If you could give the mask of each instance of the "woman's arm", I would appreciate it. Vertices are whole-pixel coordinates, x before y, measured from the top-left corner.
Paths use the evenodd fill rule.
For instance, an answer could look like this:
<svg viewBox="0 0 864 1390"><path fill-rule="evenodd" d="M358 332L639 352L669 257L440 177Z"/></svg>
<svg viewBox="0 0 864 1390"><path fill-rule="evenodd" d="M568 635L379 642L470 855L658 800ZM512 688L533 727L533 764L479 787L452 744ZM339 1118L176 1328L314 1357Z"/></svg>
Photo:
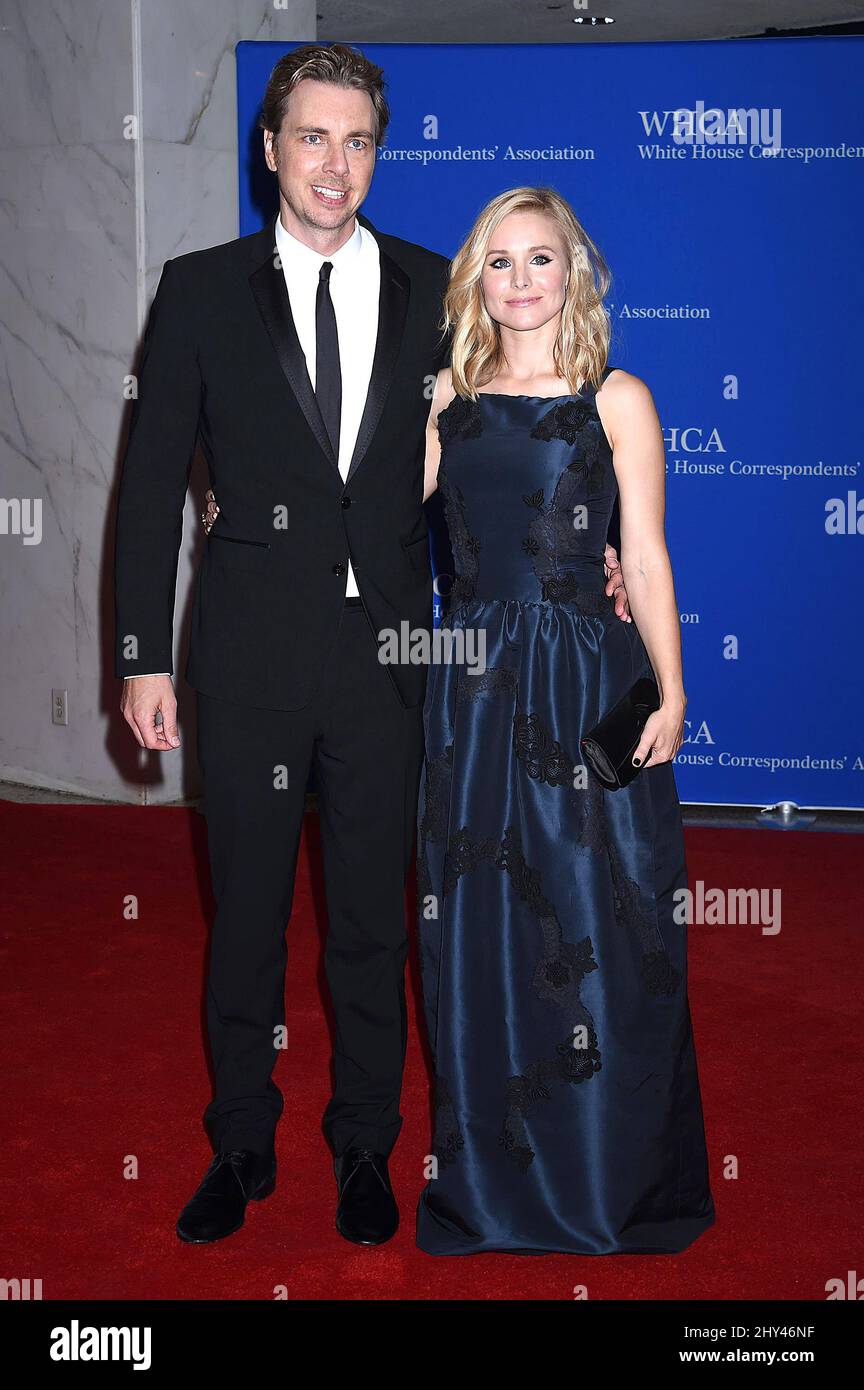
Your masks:
<svg viewBox="0 0 864 1390"><path fill-rule="evenodd" d="M427 501L437 488L437 477L441 453L437 422L440 411L448 405L455 395L452 385L450 368L443 368L437 375L426 428L425 476L423 502Z"/></svg>
<svg viewBox="0 0 864 1390"><path fill-rule="evenodd" d="M597 395L598 409L613 450L613 460L620 496L621 566L633 618L648 653L661 694L661 708L649 718L633 763L644 762L650 751L652 763L670 761L681 746L686 703L682 672L680 623L664 529L665 509L665 452L662 431L651 393L644 381L618 369L609 376Z"/></svg>

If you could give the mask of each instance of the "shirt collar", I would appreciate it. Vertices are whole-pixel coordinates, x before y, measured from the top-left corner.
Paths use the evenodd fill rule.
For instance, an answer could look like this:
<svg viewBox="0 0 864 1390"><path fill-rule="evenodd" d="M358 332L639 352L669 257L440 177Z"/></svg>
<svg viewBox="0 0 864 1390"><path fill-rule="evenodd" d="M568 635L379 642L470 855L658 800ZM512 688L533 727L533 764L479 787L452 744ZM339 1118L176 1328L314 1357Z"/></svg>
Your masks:
<svg viewBox="0 0 864 1390"><path fill-rule="evenodd" d="M314 272L316 280L322 264L329 260L333 265L334 270L346 267L359 256L363 242L363 232L359 220L355 217L354 232L336 252L326 255L312 249L287 230L277 213L275 228L275 236L277 251L283 265L289 264L304 273Z"/></svg>

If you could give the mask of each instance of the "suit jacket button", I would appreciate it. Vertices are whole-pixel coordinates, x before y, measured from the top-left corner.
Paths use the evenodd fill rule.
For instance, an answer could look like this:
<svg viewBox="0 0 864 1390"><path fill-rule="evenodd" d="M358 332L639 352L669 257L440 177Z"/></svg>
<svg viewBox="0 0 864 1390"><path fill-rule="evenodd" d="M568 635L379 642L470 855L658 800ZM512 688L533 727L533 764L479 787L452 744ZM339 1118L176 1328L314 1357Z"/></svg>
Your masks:
<svg viewBox="0 0 864 1390"><path fill-rule="evenodd" d="M347 496L343 496L341 499L341 505L343 509L348 509L351 505L351 499Z"/></svg>
<svg viewBox="0 0 864 1390"><path fill-rule="evenodd" d="M340 562L333 565L332 570L337 577L344 575L347 571L347 567Z"/></svg>

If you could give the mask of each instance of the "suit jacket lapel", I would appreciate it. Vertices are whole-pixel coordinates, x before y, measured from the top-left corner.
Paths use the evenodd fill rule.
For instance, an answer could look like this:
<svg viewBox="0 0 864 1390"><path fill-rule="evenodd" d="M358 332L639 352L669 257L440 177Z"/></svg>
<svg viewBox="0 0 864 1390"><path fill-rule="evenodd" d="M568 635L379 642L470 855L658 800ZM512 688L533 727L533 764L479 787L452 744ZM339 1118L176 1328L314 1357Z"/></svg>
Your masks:
<svg viewBox="0 0 864 1390"><path fill-rule="evenodd" d="M284 275L276 249L274 217L256 238L253 253L257 264L249 278L249 283L283 371L312 431L324 453L338 473L338 463L318 405L294 322Z"/></svg>
<svg viewBox="0 0 864 1390"><path fill-rule="evenodd" d="M338 464L318 405L294 322L283 272L276 253L274 216L253 241L254 269L249 277L249 283L283 371L311 429L324 453L338 473ZM349 481L363 460L380 420L404 332L410 288L410 278L384 250L379 241L380 283L377 337L366 400L347 476ZM359 213L357 218L375 236L374 226Z"/></svg>
<svg viewBox="0 0 864 1390"><path fill-rule="evenodd" d="M389 389L396 360L403 336L409 298L410 280L406 273L384 250L379 241L380 281L378 327L373 362L365 405L349 467L346 481L350 481L362 462L377 428ZM363 219L373 235L375 230Z"/></svg>

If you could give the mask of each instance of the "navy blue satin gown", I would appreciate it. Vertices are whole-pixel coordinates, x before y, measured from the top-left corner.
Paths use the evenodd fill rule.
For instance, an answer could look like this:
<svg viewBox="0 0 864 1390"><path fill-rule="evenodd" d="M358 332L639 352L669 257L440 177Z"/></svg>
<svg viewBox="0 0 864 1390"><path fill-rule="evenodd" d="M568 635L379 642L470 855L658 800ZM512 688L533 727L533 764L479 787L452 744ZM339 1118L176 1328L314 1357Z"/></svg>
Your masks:
<svg viewBox="0 0 864 1390"><path fill-rule="evenodd" d="M442 453L439 477L456 573L446 625L485 637L485 673L477 675L458 662L431 664L424 712L426 748L418 823L418 922L425 1014L435 1065L434 1165L417 1207L417 1243L431 1255L485 1252L668 1253L681 1251L715 1221L687 991L686 926L675 920L673 893L688 885L680 810L672 764L645 767L627 789L610 792L579 776L580 738L651 666L635 624L622 623L604 592L603 554L617 487L609 448L590 385L577 394L548 398L481 393L477 403L458 397L438 416Z"/></svg>

